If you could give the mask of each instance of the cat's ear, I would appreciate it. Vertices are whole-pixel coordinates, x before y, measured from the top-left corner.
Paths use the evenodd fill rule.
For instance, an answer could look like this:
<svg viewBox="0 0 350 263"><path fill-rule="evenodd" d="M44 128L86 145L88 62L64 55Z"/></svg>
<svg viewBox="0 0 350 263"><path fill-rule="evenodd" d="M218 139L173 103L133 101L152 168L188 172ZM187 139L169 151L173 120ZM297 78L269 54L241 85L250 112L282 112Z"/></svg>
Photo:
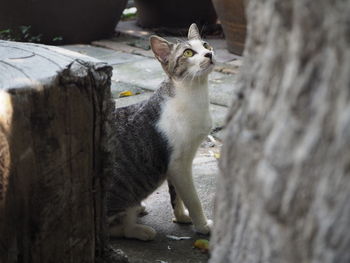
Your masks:
<svg viewBox="0 0 350 263"><path fill-rule="evenodd" d="M190 40L197 39L201 39L201 37L197 26L194 22L189 28L188 35L188 39Z"/></svg>
<svg viewBox="0 0 350 263"><path fill-rule="evenodd" d="M173 44L162 38L157 36L151 36L150 39L150 44L153 52L155 56L162 64L166 64L168 62L169 56L171 52L173 45Z"/></svg>

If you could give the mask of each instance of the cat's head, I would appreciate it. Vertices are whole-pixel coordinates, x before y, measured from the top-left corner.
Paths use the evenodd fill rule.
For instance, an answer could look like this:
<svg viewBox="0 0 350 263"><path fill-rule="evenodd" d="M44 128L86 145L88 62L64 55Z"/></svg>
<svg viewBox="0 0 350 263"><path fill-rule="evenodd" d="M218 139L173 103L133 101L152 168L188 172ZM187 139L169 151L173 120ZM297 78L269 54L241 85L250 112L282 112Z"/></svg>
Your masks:
<svg viewBox="0 0 350 263"><path fill-rule="evenodd" d="M175 43L171 43L160 37L151 35L150 42L152 50L155 56L161 64L164 70L170 78L179 80L190 79L206 76L213 70L215 61L214 60L214 53L212 47L206 42L201 39L198 29L196 24L192 24L189 29L188 34L188 40L183 42Z"/></svg>

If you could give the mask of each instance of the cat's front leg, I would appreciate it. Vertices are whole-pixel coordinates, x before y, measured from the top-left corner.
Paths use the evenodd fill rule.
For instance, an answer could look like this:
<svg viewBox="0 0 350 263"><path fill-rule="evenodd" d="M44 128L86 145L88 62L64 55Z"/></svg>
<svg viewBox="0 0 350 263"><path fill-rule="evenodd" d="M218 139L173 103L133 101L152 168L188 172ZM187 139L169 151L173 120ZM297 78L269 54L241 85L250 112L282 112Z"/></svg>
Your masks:
<svg viewBox="0 0 350 263"><path fill-rule="evenodd" d="M192 175L192 163L185 162L187 163L179 163L169 169L169 178L175 187L176 191L180 196L188 210L196 231L203 234L209 234L213 223L210 219L209 221L204 214L203 209L196 190L193 182Z"/></svg>

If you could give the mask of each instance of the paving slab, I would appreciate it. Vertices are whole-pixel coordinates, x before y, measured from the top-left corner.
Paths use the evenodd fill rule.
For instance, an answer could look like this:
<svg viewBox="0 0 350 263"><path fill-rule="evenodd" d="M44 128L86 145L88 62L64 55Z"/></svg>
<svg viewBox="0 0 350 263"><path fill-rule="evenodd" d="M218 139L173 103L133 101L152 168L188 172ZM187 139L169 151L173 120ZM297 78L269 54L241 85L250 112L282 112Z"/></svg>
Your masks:
<svg viewBox="0 0 350 263"><path fill-rule="evenodd" d="M100 40L92 42L93 45L106 48L131 54L141 55L147 57L153 58L154 56L153 52L149 49L146 49L135 46L130 44L134 39L133 37L129 37L129 39L128 39L124 37L121 39L117 38L108 39L104 40Z"/></svg>
<svg viewBox="0 0 350 263"><path fill-rule="evenodd" d="M237 56L231 53L225 48L226 49L215 49L215 55L217 62L221 64L229 62L237 59ZM210 41L209 42L211 45Z"/></svg>
<svg viewBox="0 0 350 263"><path fill-rule="evenodd" d="M236 81L237 79L237 75L218 73L220 72L214 72L209 75L209 92L210 102L214 104L220 105L228 107L231 105L233 97L234 94L237 89Z"/></svg>
<svg viewBox="0 0 350 263"><path fill-rule="evenodd" d="M210 113L212 117L212 129L213 131L217 131L220 127L220 129L225 126L227 115L229 110L228 107L220 106L221 105L210 104Z"/></svg>
<svg viewBox="0 0 350 263"><path fill-rule="evenodd" d="M241 59L237 59L233 60L227 63L227 65L232 66L230 67L234 67L238 69L242 66L243 62L243 60Z"/></svg>
<svg viewBox="0 0 350 263"><path fill-rule="evenodd" d="M143 60L135 62L120 64L113 66L114 67L112 80L123 83L129 83L130 85L137 86L143 89L150 90L156 90L160 84L166 77L166 75L160 65L159 62L154 59L145 58ZM213 72L209 77L209 87L210 101L212 103L224 106L229 106L236 88L236 75L219 73L220 72Z"/></svg>
<svg viewBox="0 0 350 263"><path fill-rule="evenodd" d="M208 239L208 236L196 234L193 230L192 225L176 224L171 221L173 217L167 185L163 184L160 188L155 191L150 197L145 200L146 208L149 214L139 219L139 222L150 226L157 230L157 235L154 241L146 242L124 239L113 239L112 244L117 248L121 248L129 257L130 263L153 262L157 262L164 261L170 263L206 263L210 255L201 253L199 250L193 248L193 243L198 239ZM217 160L213 157L214 153L220 152L217 146L212 148L200 148L194 161L193 170L193 175L196 187L206 214L209 218L213 218L213 208L215 192L216 178L218 171ZM178 241L172 240L166 237L168 235L191 237L191 239Z"/></svg>
<svg viewBox="0 0 350 263"><path fill-rule="evenodd" d="M163 79L165 79L166 75L163 71L159 63L155 59L145 58L137 62L126 63L113 66L113 74L112 78L113 80L125 83L130 83L131 85L135 85L147 90L154 90L158 88Z"/></svg>
<svg viewBox="0 0 350 263"><path fill-rule="evenodd" d="M96 58L111 65L113 65L125 63L138 61L143 59L145 57L132 54L126 53L119 51L109 49L105 48L88 45L83 45L77 44L79 45L68 45L62 46L63 48L83 54L92 57Z"/></svg>
<svg viewBox="0 0 350 263"><path fill-rule="evenodd" d="M140 87L135 85L131 85L130 83L125 83L112 80L111 83L111 91L113 98L117 98L116 99L120 97L120 93L126 91L130 91L134 94L136 95L145 93L146 91Z"/></svg>

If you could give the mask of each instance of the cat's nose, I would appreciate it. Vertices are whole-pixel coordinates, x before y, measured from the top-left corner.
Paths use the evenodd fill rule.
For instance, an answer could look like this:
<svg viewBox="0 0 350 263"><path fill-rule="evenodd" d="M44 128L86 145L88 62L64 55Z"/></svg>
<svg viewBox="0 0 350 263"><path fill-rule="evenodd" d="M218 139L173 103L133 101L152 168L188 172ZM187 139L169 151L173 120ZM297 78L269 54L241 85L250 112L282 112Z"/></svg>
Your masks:
<svg viewBox="0 0 350 263"><path fill-rule="evenodd" d="M212 53L208 53L210 52L207 53L203 56L206 57L210 59L212 59Z"/></svg>

